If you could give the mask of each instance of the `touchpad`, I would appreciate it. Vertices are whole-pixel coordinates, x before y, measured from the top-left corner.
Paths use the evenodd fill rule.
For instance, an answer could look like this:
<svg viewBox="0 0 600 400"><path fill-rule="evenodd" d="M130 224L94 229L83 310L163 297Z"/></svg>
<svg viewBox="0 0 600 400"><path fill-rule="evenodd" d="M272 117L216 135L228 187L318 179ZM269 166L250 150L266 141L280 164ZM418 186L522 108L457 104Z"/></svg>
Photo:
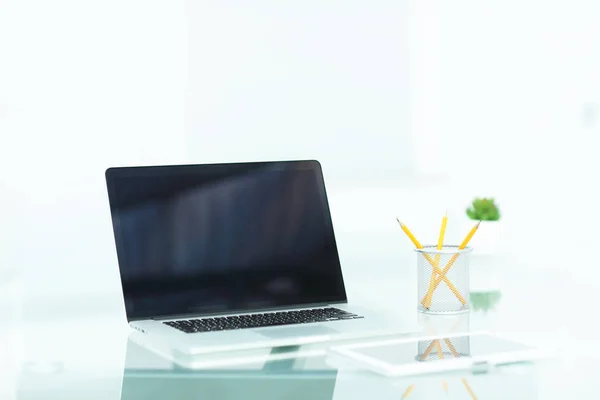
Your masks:
<svg viewBox="0 0 600 400"><path fill-rule="evenodd" d="M256 332L261 334L264 336L275 339L276 338L296 337L319 336L325 336L335 334L338 332L334 329L323 326L317 325L315 326L302 326L285 328L281 328L263 329Z"/></svg>

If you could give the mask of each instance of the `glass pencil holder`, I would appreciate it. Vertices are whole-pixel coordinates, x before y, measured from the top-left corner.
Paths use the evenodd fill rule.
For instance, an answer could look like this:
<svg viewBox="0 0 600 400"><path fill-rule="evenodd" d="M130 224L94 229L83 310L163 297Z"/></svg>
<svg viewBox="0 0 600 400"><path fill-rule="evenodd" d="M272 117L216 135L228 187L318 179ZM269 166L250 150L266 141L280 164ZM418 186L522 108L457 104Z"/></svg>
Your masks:
<svg viewBox="0 0 600 400"><path fill-rule="evenodd" d="M470 308L469 301L469 259L472 248L461 249L457 246L443 246L442 250L437 250L436 246L426 246L420 249L414 249L417 253L418 301L417 308L419 312L434 314L452 314L468 312Z"/></svg>

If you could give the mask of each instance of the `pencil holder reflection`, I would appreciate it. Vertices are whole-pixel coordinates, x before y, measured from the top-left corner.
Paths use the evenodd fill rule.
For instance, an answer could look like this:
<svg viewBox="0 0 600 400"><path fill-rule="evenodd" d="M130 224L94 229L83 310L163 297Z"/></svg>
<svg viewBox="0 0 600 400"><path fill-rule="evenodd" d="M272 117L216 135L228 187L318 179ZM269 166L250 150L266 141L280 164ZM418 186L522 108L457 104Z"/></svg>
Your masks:
<svg viewBox="0 0 600 400"><path fill-rule="evenodd" d="M461 358L466 357L470 357L470 336L467 334L460 336L454 336L435 338L437 339L423 340L418 342L418 352L415 358L418 361L431 361Z"/></svg>
<svg viewBox="0 0 600 400"><path fill-rule="evenodd" d="M426 313L439 314L449 314L465 312L469 312L469 261L471 248L461 249L457 246L444 246L441 250L437 250L435 246L426 246L420 249L414 249L417 253L418 299L418 311Z"/></svg>
<svg viewBox="0 0 600 400"><path fill-rule="evenodd" d="M453 335L470 332L470 313L437 314L425 313L417 313L418 322L422 328L421 333L424 336Z"/></svg>

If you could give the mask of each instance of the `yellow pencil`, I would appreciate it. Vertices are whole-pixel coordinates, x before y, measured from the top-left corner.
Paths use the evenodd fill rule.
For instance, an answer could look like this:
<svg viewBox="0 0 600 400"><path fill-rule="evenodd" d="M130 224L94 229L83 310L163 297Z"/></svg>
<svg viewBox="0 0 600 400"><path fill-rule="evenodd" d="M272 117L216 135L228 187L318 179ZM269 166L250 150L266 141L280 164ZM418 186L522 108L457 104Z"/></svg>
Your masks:
<svg viewBox="0 0 600 400"><path fill-rule="evenodd" d="M445 338L444 341L452 353L454 357L460 357L460 354L458 353L450 340L451 339Z"/></svg>
<svg viewBox="0 0 600 400"><path fill-rule="evenodd" d="M447 216L447 211L442 220L442 222L439 235L436 250L442 250L443 246L444 238L448 219ZM435 265L432 271L429 288L433 287L435 280L436 276L439 272L439 268L440 254L436 254L434 262Z"/></svg>
<svg viewBox="0 0 600 400"><path fill-rule="evenodd" d="M462 378L462 382L466 389L469 393L472 400L477 400L477 397L472 389L465 378Z"/></svg>
<svg viewBox="0 0 600 400"><path fill-rule="evenodd" d="M439 340L435 339L437 340L434 340L436 350L438 357L440 360L444 359L444 358L440 343L439 344Z"/></svg>
<svg viewBox="0 0 600 400"><path fill-rule="evenodd" d="M469 393L472 400L477 400L477 397L465 378L462 378L462 382L468 392ZM446 343L451 349L455 357L458 357L459 355L454 348L454 347L448 338L443 339ZM445 389L447 393L447 386L445 386Z"/></svg>
<svg viewBox="0 0 600 400"><path fill-rule="evenodd" d="M408 228L408 227L401 222L398 218L396 218L401 228L413 243L414 244L416 248L421 249L424 247L421 244L412 233Z"/></svg>
<svg viewBox="0 0 600 400"><path fill-rule="evenodd" d="M407 398L410 394L414 388L416 386L413 384L408 387L404 393L401 398L403 400Z"/></svg>
<svg viewBox="0 0 600 400"><path fill-rule="evenodd" d="M433 350L435 346L436 342L436 340L434 340L428 347L423 354L421 358L421 360L426 360L429 355Z"/></svg>
<svg viewBox="0 0 600 400"><path fill-rule="evenodd" d="M435 345L439 360L443 360L444 358L444 356L438 339L434 340ZM443 386L445 391L447 392L447 384L445 380L443 380L442 383Z"/></svg>
<svg viewBox="0 0 600 400"><path fill-rule="evenodd" d="M421 244L412 233L407 226L402 223L397 217L396 219L401 228L413 243L417 249L423 249L423 246ZM444 276L442 279L463 305L468 303L448 278ZM442 272L439 267L433 259L427 254L423 253L425 258L433 268L435 274L440 275Z"/></svg>
<svg viewBox="0 0 600 400"><path fill-rule="evenodd" d="M459 255L458 253L453 255L446 266L435 280L434 284L429 290L425 297L422 299L422 303L427 309L430 306L433 293L436 289L440 282L445 278L448 271L452 266L458 257ZM479 227L481 221L479 221L470 231L461 244L460 244L458 249L461 250L465 249Z"/></svg>

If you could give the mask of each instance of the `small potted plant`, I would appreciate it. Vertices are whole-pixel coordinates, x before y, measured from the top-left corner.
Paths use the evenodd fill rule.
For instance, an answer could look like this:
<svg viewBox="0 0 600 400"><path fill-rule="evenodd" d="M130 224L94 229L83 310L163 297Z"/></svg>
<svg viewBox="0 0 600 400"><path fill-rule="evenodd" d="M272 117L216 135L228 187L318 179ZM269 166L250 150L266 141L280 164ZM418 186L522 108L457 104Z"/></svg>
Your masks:
<svg viewBox="0 0 600 400"><path fill-rule="evenodd" d="M502 256L503 251L501 224L500 222L501 216L500 210L494 198L488 197L479 197L472 200L472 204L465 210L471 226L477 221L481 222L478 231L469 244L473 249L471 267L471 290L486 291L497 289L499 284L499 271L503 263Z"/></svg>
<svg viewBox="0 0 600 400"><path fill-rule="evenodd" d="M498 206L494 198L478 198L473 199L471 204L466 210L467 216L473 221L482 221L477 235L474 236L470 244L473 248L475 254L497 254L500 250L500 222L501 214Z"/></svg>

